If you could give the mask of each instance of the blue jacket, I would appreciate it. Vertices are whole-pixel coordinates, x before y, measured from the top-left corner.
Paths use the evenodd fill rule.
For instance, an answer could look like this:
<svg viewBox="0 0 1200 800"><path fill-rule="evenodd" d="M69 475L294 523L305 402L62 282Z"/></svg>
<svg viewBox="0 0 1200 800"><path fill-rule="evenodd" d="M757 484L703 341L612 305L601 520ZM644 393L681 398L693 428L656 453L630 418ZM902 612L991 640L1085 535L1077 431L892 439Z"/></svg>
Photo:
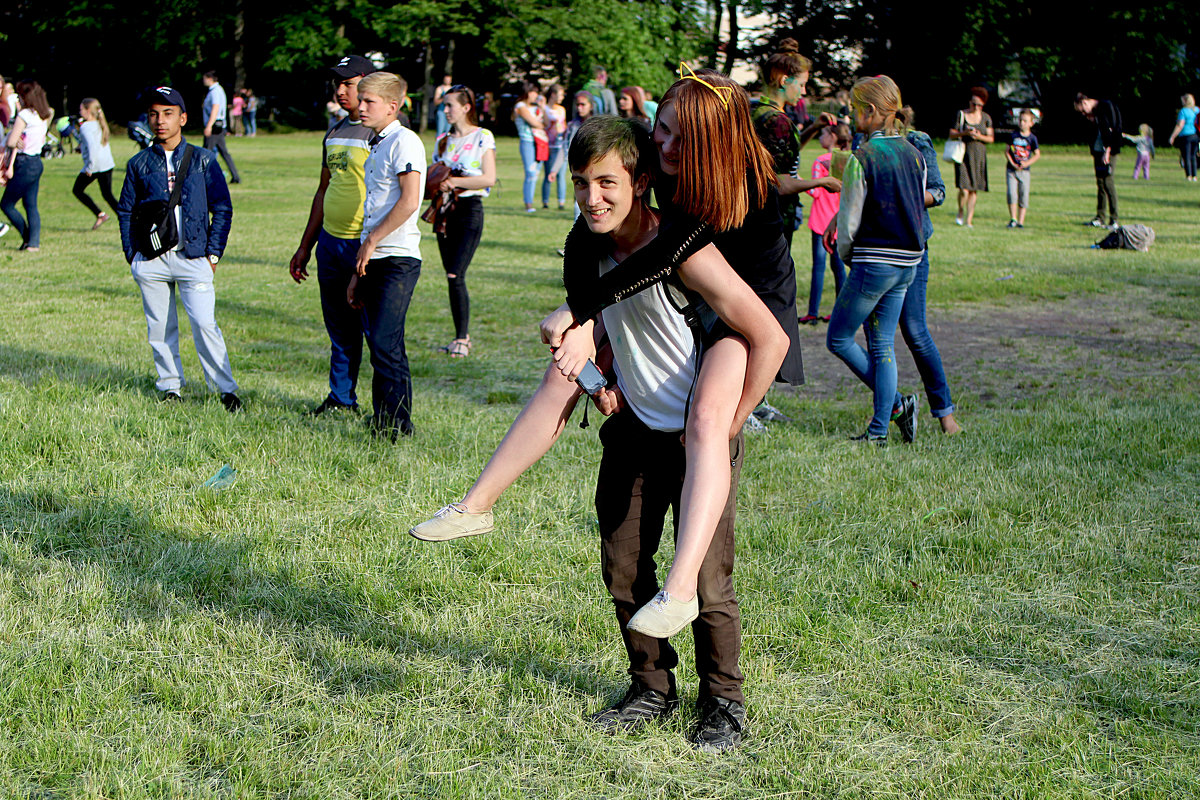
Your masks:
<svg viewBox="0 0 1200 800"><path fill-rule="evenodd" d="M945 199L946 188L938 166L938 155L934 149L930 138L926 133L914 130L909 130L905 137L908 142L918 149L924 160L927 171L925 189L930 192L934 200L934 207L942 205ZM922 227L924 237L927 241L933 235L933 228L927 207L924 212L924 217Z"/></svg>
<svg viewBox="0 0 1200 800"><path fill-rule="evenodd" d="M221 256L226 246L231 225L232 207L227 184L212 151L196 146L180 198L182 225L180 233L184 255L188 258L200 258L209 255ZM129 160L117 210L124 253L127 261L131 264L136 251L131 235L130 224L133 209L145 201L169 201L164 151L160 144L154 144ZM174 151L172 160L177 172L184 152L185 139Z"/></svg>

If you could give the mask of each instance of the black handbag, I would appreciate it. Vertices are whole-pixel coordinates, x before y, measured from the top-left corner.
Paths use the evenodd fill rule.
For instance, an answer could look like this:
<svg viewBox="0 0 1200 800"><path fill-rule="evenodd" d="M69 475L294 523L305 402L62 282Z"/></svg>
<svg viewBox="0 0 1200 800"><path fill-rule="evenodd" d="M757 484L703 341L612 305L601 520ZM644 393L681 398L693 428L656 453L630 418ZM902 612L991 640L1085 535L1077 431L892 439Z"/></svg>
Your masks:
<svg viewBox="0 0 1200 800"><path fill-rule="evenodd" d="M147 201L139 204L135 207L131 220L131 231L136 249L145 259L149 260L160 256L178 245L180 240L180 232L177 226L174 212L181 199L183 185L188 173L194 149L193 145L186 145L173 190L167 202L159 200Z"/></svg>

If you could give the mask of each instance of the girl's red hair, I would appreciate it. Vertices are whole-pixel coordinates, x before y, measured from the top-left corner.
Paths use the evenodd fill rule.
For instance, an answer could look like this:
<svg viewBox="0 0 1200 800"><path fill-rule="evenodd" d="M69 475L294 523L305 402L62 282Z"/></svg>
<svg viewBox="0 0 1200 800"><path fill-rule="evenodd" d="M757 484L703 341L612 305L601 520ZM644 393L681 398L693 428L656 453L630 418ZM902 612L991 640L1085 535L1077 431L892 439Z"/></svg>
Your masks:
<svg viewBox="0 0 1200 800"><path fill-rule="evenodd" d="M685 78L672 85L662 97L660 108L672 102L678 122L680 142L679 170L674 200L675 205L689 215L706 223L717 233L741 226L748 212L765 203L769 187L777 182L771 157L754 132L748 95L739 85L720 72L701 70L695 73L697 79Z"/></svg>

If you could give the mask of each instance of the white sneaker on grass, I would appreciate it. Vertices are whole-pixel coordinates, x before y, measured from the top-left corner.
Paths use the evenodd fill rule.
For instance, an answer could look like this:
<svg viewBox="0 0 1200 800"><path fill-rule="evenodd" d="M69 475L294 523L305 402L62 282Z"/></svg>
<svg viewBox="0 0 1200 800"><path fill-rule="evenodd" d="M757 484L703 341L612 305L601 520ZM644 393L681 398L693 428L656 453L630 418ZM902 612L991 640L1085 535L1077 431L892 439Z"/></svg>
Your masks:
<svg viewBox="0 0 1200 800"><path fill-rule="evenodd" d="M656 638L668 638L676 634L698 617L698 593L689 601L683 601L672 598L666 590L661 590L653 599L639 610L629 621L626 628Z"/></svg>
<svg viewBox="0 0 1200 800"><path fill-rule="evenodd" d="M411 536L424 541L444 541L491 532L494 528L493 513L489 511L478 513L469 512L462 503L452 503L438 510L433 517L408 530Z"/></svg>

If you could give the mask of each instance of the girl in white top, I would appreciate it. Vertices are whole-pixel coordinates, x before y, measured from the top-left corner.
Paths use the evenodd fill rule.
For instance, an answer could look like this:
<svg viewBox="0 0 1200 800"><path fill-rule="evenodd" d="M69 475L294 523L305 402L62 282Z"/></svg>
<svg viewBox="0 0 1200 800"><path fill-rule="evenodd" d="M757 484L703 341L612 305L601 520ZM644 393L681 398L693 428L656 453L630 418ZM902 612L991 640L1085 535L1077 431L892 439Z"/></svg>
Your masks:
<svg viewBox="0 0 1200 800"><path fill-rule="evenodd" d="M469 355L471 343L469 333L469 298L465 282L465 273L481 238L484 218L482 199L488 195L496 180L495 141L490 131L479 126L474 93L467 86L455 85L446 90L442 98L450 131L438 137L434 150L434 162L448 164L453 174L440 185L442 193L453 193L456 197L453 208L446 213L444 230L437 232L438 247L447 277L450 307L455 327L455 338L441 350L452 357L461 358Z"/></svg>
<svg viewBox="0 0 1200 800"><path fill-rule="evenodd" d="M0 208L23 238L20 250L35 252L40 249L40 235L41 223L37 205L37 196L43 169L41 156L52 111L47 101L44 91L36 81L20 81L15 88L21 104L6 142L7 149L0 167L0 182L6 187L0 201ZM23 204L28 220L16 209L18 200Z"/></svg>
<svg viewBox="0 0 1200 800"><path fill-rule="evenodd" d="M94 98L85 98L81 103L79 111L82 122L79 131L83 168L74 182L73 195L96 216L92 229L96 229L109 219L109 215L100 209L86 193L87 187L94 181L98 182L103 199L116 212L117 202L112 192L112 176L115 165L109 142L110 129L100 102Z"/></svg>

